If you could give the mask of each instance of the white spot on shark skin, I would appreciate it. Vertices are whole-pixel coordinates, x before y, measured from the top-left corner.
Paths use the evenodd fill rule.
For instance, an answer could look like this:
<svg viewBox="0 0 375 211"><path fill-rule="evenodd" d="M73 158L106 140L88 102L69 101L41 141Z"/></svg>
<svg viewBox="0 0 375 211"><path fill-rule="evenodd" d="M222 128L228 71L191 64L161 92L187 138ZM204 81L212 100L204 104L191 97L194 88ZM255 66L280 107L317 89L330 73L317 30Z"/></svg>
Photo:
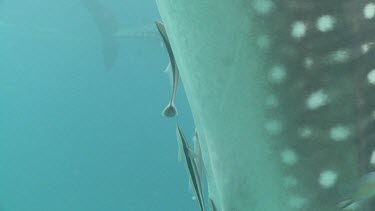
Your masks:
<svg viewBox="0 0 375 211"><path fill-rule="evenodd" d="M372 42L368 42L361 45L361 50L363 54L365 54L373 47L374 43Z"/></svg>
<svg viewBox="0 0 375 211"><path fill-rule="evenodd" d="M293 165L298 161L298 157L296 153L291 149L286 149L281 152L281 158L283 163L287 165Z"/></svg>
<svg viewBox="0 0 375 211"><path fill-rule="evenodd" d="M270 121L266 123L265 128L269 134L274 135L279 134L282 130L282 123L278 120L270 120Z"/></svg>
<svg viewBox="0 0 375 211"><path fill-rule="evenodd" d="M372 85L375 85L375 69L373 69L367 74L367 78L368 82Z"/></svg>
<svg viewBox="0 0 375 211"><path fill-rule="evenodd" d="M334 52L330 55L332 61L334 62L341 63L346 62L349 58L349 52L347 50L343 49L340 49Z"/></svg>
<svg viewBox="0 0 375 211"><path fill-rule="evenodd" d="M269 77L270 81L274 83L279 84L285 80L286 76L286 70L284 66L282 65L276 65L270 69Z"/></svg>
<svg viewBox="0 0 375 211"><path fill-rule="evenodd" d="M313 59L309 57L306 57L303 64L305 68L310 69L313 64Z"/></svg>
<svg viewBox="0 0 375 211"><path fill-rule="evenodd" d="M327 32L333 30L334 26L336 22L335 20L332 16L328 15L323 15L317 19L316 26L319 31L323 32Z"/></svg>
<svg viewBox="0 0 375 211"><path fill-rule="evenodd" d="M354 202L356 203L353 203L343 209L344 210L353 210L351 211L359 210L361 206L359 205L361 204Z"/></svg>
<svg viewBox="0 0 375 211"><path fill-rule="evenodd" d="M373 166L375 166L375 150L373 150L371 154L370 160L370 164Z"/></svg>
<svg viewBox="0 0 375 211"><path fill-rule="evenodd" d="M327 104L328 102L328 96L322 89L312 93L308 98L306 104L307 108L311 110L315 110Z"/></svg>
<svg viewBox="0 0 375 211"><path fill-rule="evenodd" d="M256 11L260 14L265 15L263 14L268 14L272 9L274 5L274 2L271 0L254 0L253 3L253 7L255 10Z"/></svg>
<svg viewBox="0 0 375 211"><path fill-rule="evenodd" d="M268 35L260 35L259 37L258 35L256 42L259 48L262 49L268 49L270 46L271 45L271 41Z"/></svg>
<svg viewBox="0 0 375 211"><path fill-rule="evenodd" d="M332 170L324 170L326 171L321 172L319 178L319 184L324 188L330 188L332 187L336 184L338 176L336 172Z"/></svg>
<svg viewBox="0 0 375 211"><path fill-rule="evenodd" d="M330 138L335 141L341 141L345 140L349 137L350 133L350 132L349 128L339 125L332 128L331 127L330 134Z"/></svg>
<svg viewBox="0 0 375 211"><path fill-rule="evenodd" d="M363 14L366 19L371 19L375 17L375 3L370 3L366 4L366 5L363 10Z"/></svg>
<svg viewBox="0 0 375 211"><path fill-rule="evenodd" d="M300 209L307 205L308 200L305 198L301 196L297 195L296 195L289 198L288 203L289 207L293 208L294 209Z"/></svg>
<svg viewBox="0 0 375 211"><path fill-rule="evenodd" d="M306 32L306 24L304 22L300 21L297 21L293 23L291 27L292 27L291 34L292 37L298 39L299 39L305 36Z"/></svg>
<svg viewBox="0 0 375 211"><path fill-rule="evenodd" d="M296 177L292 176L287 176L283 178L283 182L285 187L288 188L292 188L297 186L298 184L298 179Z"/></svg>
<svg viewBox="0 0 375 211"><path fill-rule="evenodd" d="M279 106L279 102L276 96L274 95L269 95L266 100L266 106L270 108L275 108Z"/></svg>
<svg viewBox="0 0 375 211"><path fill-rule="evenodd" d="M299 135L303 138L307 138L311 137L312 133L312 131L310 127L306 126L302 127L299 131Z"/></svg>

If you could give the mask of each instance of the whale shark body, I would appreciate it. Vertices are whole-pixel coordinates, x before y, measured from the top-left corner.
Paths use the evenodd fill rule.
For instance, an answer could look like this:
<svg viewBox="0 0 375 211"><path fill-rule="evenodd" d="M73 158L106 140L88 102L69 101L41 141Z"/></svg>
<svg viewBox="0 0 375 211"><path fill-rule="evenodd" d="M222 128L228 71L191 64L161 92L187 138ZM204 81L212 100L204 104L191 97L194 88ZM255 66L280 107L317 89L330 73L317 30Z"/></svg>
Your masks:
<svg viewBox="0 0 375 211"><path fill-rule="evenodd" d="M175 57L201 142L203 160L206 168L209 196L220 210L288 211L292 210L321 211L338 210L337 203L351 193L360 177L375 169L374 114L375 103L373 95L375 87L375 6L374 2L349 0L344 2L334 0L305 1L243 0L233 1L215 0L201 1L197 0L187 1L157 0L159 11L169 33ZM375 210L374 199L368 199L359 209L366 211Z"/></svg>

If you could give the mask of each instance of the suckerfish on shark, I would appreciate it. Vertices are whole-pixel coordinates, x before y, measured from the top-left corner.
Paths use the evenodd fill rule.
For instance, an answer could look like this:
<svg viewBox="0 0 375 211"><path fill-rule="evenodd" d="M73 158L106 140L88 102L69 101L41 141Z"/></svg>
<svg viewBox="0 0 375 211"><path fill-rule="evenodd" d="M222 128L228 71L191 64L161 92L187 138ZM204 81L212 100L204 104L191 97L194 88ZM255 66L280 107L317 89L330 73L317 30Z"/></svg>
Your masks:
<svg viewBox="0 0 375 211"><path fill-rule="evenodd" d="M203 159L202 157L200 143L197 131L195 130L192 140L194 144L194 153L193 157L197 167L197 173L201 179L199 185L202 190L203 174ZM189 180L189 190L193 189L192 188L191 180ZM179 152L179 162L181 159L181 152Z"/></svg>
<svg viewBox="0 0 375 211"><path fill-rule="evenodd" d="M201 178L198 172L198 168L195 159L197 156L192 150L189 146L185 137L180 127L177 124L177 132L176 130L177 135L177 139L179 143L180 149L182 151L181 154L184 154L184 157L186 161L187 168L189 173L190 179L193 185L199 204L201 211L205 211L205 207L204 203L203 192L201 184Z"/></svg>
<svg viewBox="0 0 375 211"><path fill-rule="evenodd" d="M360 206L361 202L363 202L375 196L375 172L371 172L362 176L359 182L359 184L356 190L353 195L349 198L343 201L338 204L338 207L343 210L348 209L352 206Z"/></svg>
<svg viewBox="0 0 375 211"><path fill-rule="evenodd" d="M197 173L201 179L199 184L202 188L202 182L203 182L202 178L203 174L203 160L201 150L200 143L197 131L195 129L194 137L193 135L194 151L194 159L196 163L197 169Z"/></svg>
<svg viewBox="0 0 375 211"><path fill-rule="evenodd" d="M211 211L217 211L216 205L215 204L211 198L209 198L209 204Z"/></svg>
<svg viewBox="0 0 375 211"><path fill-rule="evenodd" d="M170 60L166 70L170 75L171 81L172 93L170 101L166 107L162 112L162 116L163 115L167 117L172 117L176 115L177 114L177 110L174 104L174 102L176 95L178 85L179 77L179 72L175 59L165 28L162 22L156 21L155 23L158 30L162 38L165 47L166 47Z"/></svg>

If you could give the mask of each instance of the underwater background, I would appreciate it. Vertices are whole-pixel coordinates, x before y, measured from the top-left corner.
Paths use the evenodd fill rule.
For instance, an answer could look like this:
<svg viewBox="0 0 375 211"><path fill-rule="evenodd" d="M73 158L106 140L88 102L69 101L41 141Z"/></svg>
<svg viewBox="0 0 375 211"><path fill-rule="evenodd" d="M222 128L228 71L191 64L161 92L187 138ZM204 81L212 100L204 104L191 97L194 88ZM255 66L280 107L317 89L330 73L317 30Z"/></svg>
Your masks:
<svg viewBox="0 0 375 211"><path fill-rule="evenodd" d="M151 210L160 211L173 210L186 211L198 209L196 202L192 200L192 192L188 190L188 178L183 165L177 162L177 146L175 128L177 120L184 129L189 140L194 130L193 122L188 104L182 89L179 90L177 101L179 112L177 119L167 119L161 116L161 112L168 102L170 95L170 84L164 71L169 60L165 48L161 48L161 39L154 26L154 21L160 19L155 2L146 0L134 0L118 1L114 0L98 1L108 14L115 17L117 29L124 31L123 35L117 37L115 62L109 68L103 60L101 26L87 9L83 1L68 0L62 1L32 0L18 1L2 0L0 4L0 165L0 211L105 211L147 211Z"/></svg>

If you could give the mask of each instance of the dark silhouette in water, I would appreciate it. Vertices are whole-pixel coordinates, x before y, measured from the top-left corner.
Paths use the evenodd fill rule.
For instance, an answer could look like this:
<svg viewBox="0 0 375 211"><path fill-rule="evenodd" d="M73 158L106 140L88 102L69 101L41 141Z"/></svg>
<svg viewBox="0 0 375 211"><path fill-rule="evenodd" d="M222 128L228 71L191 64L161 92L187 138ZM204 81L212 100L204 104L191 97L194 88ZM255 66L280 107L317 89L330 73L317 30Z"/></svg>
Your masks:
<svg viewBox="0 0 375 211"><path fill-rule="evenodd" d="M117 40L114 35L118 30L118 24L114 15L107 10L101 6L98 0L81 0L82 4L86 7L88 11L93 18L97 26L102 38L102 52L104 59L104 64L108 70L112 69L117 59L118 55L118 45Z"/></svg>

